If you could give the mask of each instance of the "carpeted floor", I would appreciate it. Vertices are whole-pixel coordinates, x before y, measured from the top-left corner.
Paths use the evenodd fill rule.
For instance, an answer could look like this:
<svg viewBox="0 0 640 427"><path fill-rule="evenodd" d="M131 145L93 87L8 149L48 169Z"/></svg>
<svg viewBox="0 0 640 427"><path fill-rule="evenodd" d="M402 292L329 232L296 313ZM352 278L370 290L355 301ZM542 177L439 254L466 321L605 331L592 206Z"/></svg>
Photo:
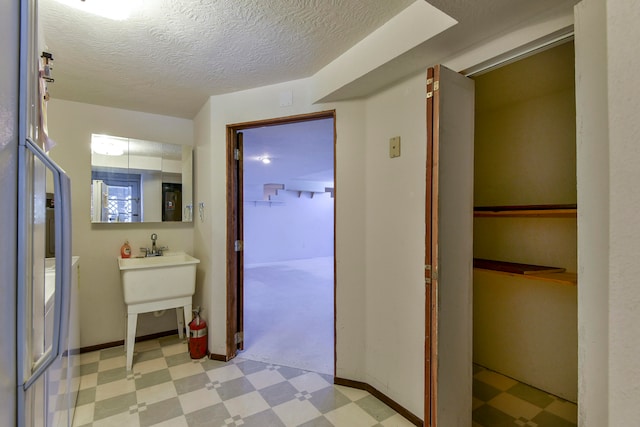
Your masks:
<svg viewBox="0 0 640 427"><path fill-rule="evenodd" d="M244 277L244 351L239 354L242 358L293 367L316 372L333 375L334 371L334 266L332 257L316 258L245 266Z"/></svg>

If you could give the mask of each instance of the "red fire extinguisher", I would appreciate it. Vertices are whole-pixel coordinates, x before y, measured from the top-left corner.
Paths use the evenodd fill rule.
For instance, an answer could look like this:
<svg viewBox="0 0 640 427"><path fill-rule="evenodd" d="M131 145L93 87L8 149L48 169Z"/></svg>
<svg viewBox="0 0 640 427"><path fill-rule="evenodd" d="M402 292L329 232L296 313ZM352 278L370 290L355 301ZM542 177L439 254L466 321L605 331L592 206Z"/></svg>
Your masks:
<svg viewBox="0 0 640 427"><path fill-rule="evenodd" d="M189 324L189 335L188 346L191 359L199 359L205 357L207 354L207 326L205 321L200 318L200 309L199 307L193 310L194 316L193 320Z"/></svg>

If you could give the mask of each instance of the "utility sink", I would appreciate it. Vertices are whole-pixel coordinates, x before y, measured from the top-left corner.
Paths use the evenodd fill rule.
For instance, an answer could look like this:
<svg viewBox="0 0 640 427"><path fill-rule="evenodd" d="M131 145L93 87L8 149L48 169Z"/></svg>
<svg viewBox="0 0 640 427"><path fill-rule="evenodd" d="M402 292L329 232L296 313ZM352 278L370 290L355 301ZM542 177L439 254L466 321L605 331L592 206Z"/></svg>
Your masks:
<svg viewBox="0 0 640 427"><path fill-rule="evenodd" d="M176 308L179 337L183 339L183 329L189 334L189 325L192 309L192 297L195 292L196 266L201 261L183 252L165 252L163 256L159 256L140 258L118 258L118 264L123 288L124 300L127 307L127 327L125 344L126 356L126 370L131 371L133 362L133 350L135 339L138 314Z"/></svg>
<svg viewBox="0 0 640 427"><path fill-rule="evenodd" d="M183 252L167 253L163 256L139 258L117 258L120 271L124 295L125 304L135 304L169 299L193 295L195 291L195 281L196 265L201 261Z"/></svg>

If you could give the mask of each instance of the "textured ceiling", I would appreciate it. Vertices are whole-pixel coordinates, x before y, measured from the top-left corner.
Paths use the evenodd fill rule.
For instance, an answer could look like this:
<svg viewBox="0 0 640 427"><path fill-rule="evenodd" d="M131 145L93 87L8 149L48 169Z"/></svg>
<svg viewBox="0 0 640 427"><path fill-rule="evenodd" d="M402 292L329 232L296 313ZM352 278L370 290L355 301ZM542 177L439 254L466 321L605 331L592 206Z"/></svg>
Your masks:
<svg viewBox="0 0 640 427"><path fill-rule="evenodd" d="M382 66L333 93L324 99L333 101L361 97L393 84L400 79L418 72L436 64L445 64L456 69L448 63L451 58L479 47L526 25L531 25L547 19L565 15L572 16L573 6L581 0L428 0L428 3L456 20L457 24L395 58Z"/></svg>
<svg viewBox="0 0 640 427"><path fill-rule="evenodd" d="M126 21L115 21L93 15L61 4L55 0L39 0L41 29L46 47L54 56L54 83L50 87L52 97L94 104L187 118L193 118L209 96L310 77L412 3L414 0L139 0L142 6ZM576 0L427 0L431 4L456 20L458 24L350 83L326 98L335 100L366 96L428 66L446 61L453 55L472 49L538 18L570 13ZM85 4L90 2L111 0L85 0Z"/></svg>
<svg viewBox="0 0 640 427"><path fill-rule="evenodd" d="M90 14L52 0L40 0L40 22L46 48L53 53L55 83L49 88L53 97L83 102L188 118L193 118L208 96L309 77L408 6L414 0L144 0L128 20L116 21Z"/></svg>

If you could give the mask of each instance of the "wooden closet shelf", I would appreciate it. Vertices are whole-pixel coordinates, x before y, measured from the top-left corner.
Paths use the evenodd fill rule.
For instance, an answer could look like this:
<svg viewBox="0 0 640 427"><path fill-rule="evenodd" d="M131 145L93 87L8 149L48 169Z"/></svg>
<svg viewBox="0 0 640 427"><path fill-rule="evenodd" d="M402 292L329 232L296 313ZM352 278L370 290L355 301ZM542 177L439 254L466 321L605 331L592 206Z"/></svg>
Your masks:
<svg viewBox="0 0 640 427"><path fill-rule="evenodd" d="M505 206L483 206L474 208L474 216L479 217L543 217L566 218L573 218L577 217L577 205L573 204L556 204L554 205L527 205Z"/></svg>
<svg viewBox="0 0 640 427"><path fill-rule="evenodd" d="M556 282L559 283L577 285L577 274L573 273L567 273L564 268L558 267L543 266L515 263L500 261L474 258L474 269L489 271L497 273L517 276L530 279Z"/></svg>

